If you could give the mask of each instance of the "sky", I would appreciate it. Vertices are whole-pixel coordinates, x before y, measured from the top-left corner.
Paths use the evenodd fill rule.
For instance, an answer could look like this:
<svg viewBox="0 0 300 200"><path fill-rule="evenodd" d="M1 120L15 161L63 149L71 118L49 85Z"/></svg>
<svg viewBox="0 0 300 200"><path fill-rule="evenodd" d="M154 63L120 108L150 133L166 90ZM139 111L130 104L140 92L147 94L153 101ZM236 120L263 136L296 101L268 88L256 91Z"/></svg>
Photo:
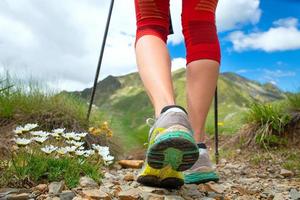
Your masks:
<svg viewBox="0 0 300 200"><path fill-rule="evenodd" d="M7 71L21 79L33 78L40 81L51 89L73 91L91 87L96 69L109 6L111 0L87 0L83 1L67 0L53 0L49 1L31 0L0 0L0 75ZM262 83L271 82L284 91L300 91L300 0L219 0L216 16L217 28L222 51L222 57L221 72L235 72L250 79L258 81ZM137 71L134 51L135 29L134 0L115 0L115 4L107 41L100 76L100 80L109 75L122 75ZM177 0L170 0L173 26L175 33L168 38L168 46L172 61L172 71L185 66L185 50L180 21L181 1Z"/></svg>

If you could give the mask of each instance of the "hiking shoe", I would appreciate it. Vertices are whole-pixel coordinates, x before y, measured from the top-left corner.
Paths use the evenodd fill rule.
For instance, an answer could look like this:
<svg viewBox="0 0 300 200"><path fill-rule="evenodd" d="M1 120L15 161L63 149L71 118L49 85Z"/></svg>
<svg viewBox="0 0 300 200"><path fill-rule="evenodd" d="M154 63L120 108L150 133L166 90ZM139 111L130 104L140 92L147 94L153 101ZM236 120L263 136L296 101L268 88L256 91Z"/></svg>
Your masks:
<svg viewBox="0 0 300 200"><path fill-rule="evenodd" d="M199 158L192 168L184 172L184 182L187 184L196 184L205 183L211 181L218 182L219 178L215 171L211 162L209 156L206 146L204 143L200 143L199 145L198 143L199 151Z"/></svg>
<svg viewBox="0 0 300 200"><path fill-rule="evenodd" d="M138 178L138 182L148 185L153 185L163 187L172 187L170 188L178 187L184 184L182 171L186 170L192 167L197 160L199 155L198 147L195 143L192 130L188 120L187 114L183 107L173 105L175 106L166 106L156 120L149 132L148 147L145 164Z"/></svg>

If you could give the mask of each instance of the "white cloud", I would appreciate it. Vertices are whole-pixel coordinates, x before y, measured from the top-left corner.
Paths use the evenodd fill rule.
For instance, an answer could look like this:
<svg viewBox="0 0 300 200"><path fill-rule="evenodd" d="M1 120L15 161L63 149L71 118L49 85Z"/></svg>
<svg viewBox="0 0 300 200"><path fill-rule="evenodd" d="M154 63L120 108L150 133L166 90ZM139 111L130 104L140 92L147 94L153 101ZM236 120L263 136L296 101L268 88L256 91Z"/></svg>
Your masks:
<svg viewBox="0 0 300 200"><path fill-rule="evenodd" d="M286 71L288 70L283 71L279 69L273 70L264 69L264 72L266 76L275 77L275 78L286 77L291 77L296 76L296 73L293 71Z"/></svg>
<svg viewBox="0 0 300 200"><path fill-rule="evenodd" d="M254 24L258 23L262 12L260 8L259 9L260 0L219 0L219 1L216 14L216 19L217 23L218 31L226 31L241 27L242 25L249 24Z"/></svg>
<svg viewBox="0 0 300 200"><path fill-rule="evenodd" d="M84 87L91 86L95 73L99 55L102 38L109 6L110 0L92 0L80 1L66 0L62 1L56 0L49 1L29 0L4 0L0 2L0 73L8 69L11 72L24 79L31 77L41 80L50 87L54 87L71 90L80 89ZM102 65L100 79L110 74L115 75L125 74L136 70L136 65L134 52L135 28L135 20L134 1L116 0L113 12L110 29ZM219 30L227 30L238 27L242 24L256 23L260 17L259 0L220 0L217 15ZM171 10L173 23L175 34L169 37L171 44L179 44L184 40L181 31L181 1L171 1ZM182 58L173 59L174 69L180 66L185 66L185 60ZM242 13L236 12L232 12L232 9L245 11Z"/></svg>
<svg viewBox="0 0 300 200"><path fill-rule="evenodd" d="M181 68L185 68L186 64L186 60L185 58L177 57L179 58L174 58L172 61L171 66L172 64L172 71L174 71Z"/></svg>
<svg viewBox="0 0 300 200"><path fill-rule="evenodd" d="M219 0L217 9L216 14L216 18L217 28L219 32L232 30L238 28L242 27L243 25L250 24L255 24L259 22L262 10L259 8L260 0ZM169 36L168 40L171 44L175 45L184 41L183 37L181 23L181 19L182 1L170 1L171 13L173 29L174 29L174 34Z"/></svg>
<svg viewBox="0 0 300 200"><path fill-rule="evenodd" d="M298 28L298 19L294 18L285 18L274 22L272 27L268 30L264 32L257 32L246 34L244 32L238 31L234 32L229 35L229 40L233 43L233 47L235 51L256 50L262 50L268 52L278 51L293 50L300 48L300 31Z"/></svg>

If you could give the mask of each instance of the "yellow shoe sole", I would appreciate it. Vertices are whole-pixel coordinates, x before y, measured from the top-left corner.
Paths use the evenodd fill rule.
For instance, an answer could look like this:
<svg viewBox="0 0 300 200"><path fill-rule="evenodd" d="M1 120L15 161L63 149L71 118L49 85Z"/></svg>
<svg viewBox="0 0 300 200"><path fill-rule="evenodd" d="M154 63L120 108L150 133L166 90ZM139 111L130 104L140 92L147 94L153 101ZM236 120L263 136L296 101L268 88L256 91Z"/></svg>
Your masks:
<svg viewBox="0 0 300 200"><path fill-rule="evenodd" d="M171 166L167 166L161 169L157 169L153 168L146 163L146 164L143 168L138 176L137 181L142 184L144 185L156 187L171 188L180 188L184 183L184 176L182 172L180 172L173 170Z"/></svg>

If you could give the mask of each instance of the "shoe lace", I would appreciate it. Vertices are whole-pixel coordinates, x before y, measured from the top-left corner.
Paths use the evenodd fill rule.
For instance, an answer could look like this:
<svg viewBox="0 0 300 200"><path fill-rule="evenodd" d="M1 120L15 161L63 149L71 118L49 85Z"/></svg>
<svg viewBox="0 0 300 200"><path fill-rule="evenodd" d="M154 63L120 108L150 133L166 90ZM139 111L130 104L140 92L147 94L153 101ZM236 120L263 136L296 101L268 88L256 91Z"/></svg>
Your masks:
<svg viewBox="0 0 300 200"><path fill-rule="evenodd" d="M150 127L152 127L154 125L155 121L153 118L147 118L146 120L146 124Z"/></svg>

